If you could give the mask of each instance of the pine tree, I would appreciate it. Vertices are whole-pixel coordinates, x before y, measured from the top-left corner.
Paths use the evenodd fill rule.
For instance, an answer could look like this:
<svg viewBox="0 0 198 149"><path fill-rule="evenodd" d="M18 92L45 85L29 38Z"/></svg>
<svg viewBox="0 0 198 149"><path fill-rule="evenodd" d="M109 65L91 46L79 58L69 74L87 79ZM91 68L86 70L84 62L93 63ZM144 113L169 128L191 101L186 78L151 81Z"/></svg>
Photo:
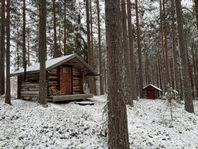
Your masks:
<svg viewBox="0 0 198 149"><path fill-rule="evenodd" d="M11 104L10 88L10 0L7 0L7 7L6 11L7 9L6 13L7 11L6 26L6 33L7 37L6 50L6 90L5 99L5 103L10 104Z"/></svg>
<svg viewBox="0 0 198 149"><path fill-rule="evenodd" d="M138 0L135 0L135 5L136 15L136 19L137 35L137 39L138 51L138 55L139 69L138 68L139 74L139 93L140 97L143 97L143 90L142 92L143 86L143 78L142 63L142 54L141 43L140 32L139 17L139 11L138 4Z"/></svg>
<svg viewBox="0 0 198 149"><path fill-rule="evenodd" d="M43 105L47 104L46 103L46 98L47 94L46 89L46 63L45 65L46 57L46 0L41 0L43 1L39 1L39 57L40 67L39 84L39 103Z"/></svg>
<svg viewBox="0 0 198 149"><path fill-rule="evenodd" d="M137 90L136 87L135 66L135 58L134 54L133 39L132 29L131 8L131 4L130 0L127 0L127 6L128 20L127 18L128 22L128 40L129 48L130 52L129 50L131 69L130 67L131 71L131 89L132 99L135 100L137 99L137 92L136 94Z"/></svg>
<svg viewBox="0 0 198 149"><path fill-rule="evenodd" d="M108 148L111 149L129 149L128 129L127 122L127 118L126 107L125 102L123 98L123 93L122 88L120 84L120 80L122 79L122 64L120 56L122 55L122 26L120 4L120 0L106 0L105 2L106 24L106 35L107 47L108 69Z"/></svg>
<svg viewBox="0 0 198 149"><path fill-rule="evenodd" d="M194 111L193 101L192 96L190 82L189 72L187 56L187 50L185 44L184 34L183 27L183 17L182 13L181 0L175 0L176 8L177 19L178 31L179 45L181 56L182 69L183 79L182 79L184 86L183 85L184 91L184 96L185 106L185 110L191 113L195 112Z"/></svg>
<svg viewBox="0 0 198 149"><path fill-rule="evenodd" d="M4 64L5 58L4 60L5 52L5 0L2 0L1 3L1 37L0 52L0 95L3 95L5 91L4 92L5 84L5 74L4 76L5 68Z"/></svg>
<svg viewBox="0 0 198 149"><path fill-rule="evenodd" d="M197 30L198 28L198 1L196 0L194 0L195 6L196 15L197 25Z"/></svg>
<svg viewBox="0 0 198 149"><path fill-rule="evenodd" d="M27 68L26 64L27 66L26 55L26 0L23 0L23 61L24 75L24 82L26 78L26 66Z"/></svg>
<svg viewBox="0 0 198 149"><path fill-rule="evenodd" d="M99 55L99 67L100 81L100 93L101 95L104 94L103 84L103 80L102 67L102 56L101 41L101 30L100 21L101 23L100 16L100 5L99 0L96 0L97 10L97 15L98 29L98 45L99 51L98 49Z"/></svg>

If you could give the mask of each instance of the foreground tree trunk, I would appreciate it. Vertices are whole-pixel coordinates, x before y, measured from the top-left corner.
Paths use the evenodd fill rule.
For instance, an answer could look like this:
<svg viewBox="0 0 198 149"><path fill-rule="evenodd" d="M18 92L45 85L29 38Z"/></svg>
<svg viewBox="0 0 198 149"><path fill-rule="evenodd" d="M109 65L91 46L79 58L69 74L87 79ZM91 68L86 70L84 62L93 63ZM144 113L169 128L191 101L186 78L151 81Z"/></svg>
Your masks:
<svg viewBox="0 0 198 149"><path fill-rule="evenodd" d="M5 58L4 59L5 53L5 0L1 0L1 38L0 43L1 41L0 48L0 95L3 95L5 91L5 76L4 74L5 68L4 64Z"/></svg>
<svg viewBox="0 0 198 149"><path fill-rule="evenodd" d="M176 7L177 21L178 27L179 45L181 57L182 68L183 80L182 79L184 86L184 96L185 106L185 110L191 113L195 112L194 111L193 101L192 97L190 81L189 73L187 51L185 44L183 26L183 20L182 13L181 0L175 0Z"/></svg>
<svg viewBox="0 0 198 149"><path fill-rule="evenodd" d="M7 0L7 16L6 23L7 31L6 29L7 37L6 52L6 90L5 99L5 103L10 104L11 104L10 89L10 0Z"/></svg>
<svg viewBox="0 0 198 149"><path fill-rule="evenodd" d="M42 0L40 1L39 2L39 56L40 66L39 83L39 103L43 105L47 104L46 103L46 63L45 65L46 57L46 0Z"/></svg>
<svg viewBox="0 0 198 149"><path fill-rule="evenodd" d="M127 118L126 106L124 101L123 96L122 86L120 85L120 81L122 78L122 60L120 57L122 54L122 34L121 29L122 31L121 19L120 4L120 0L107 0L105 1L106 21L106 34L107 48L108 70L108 148L111 149L129 149L128 131Z"/></svg>

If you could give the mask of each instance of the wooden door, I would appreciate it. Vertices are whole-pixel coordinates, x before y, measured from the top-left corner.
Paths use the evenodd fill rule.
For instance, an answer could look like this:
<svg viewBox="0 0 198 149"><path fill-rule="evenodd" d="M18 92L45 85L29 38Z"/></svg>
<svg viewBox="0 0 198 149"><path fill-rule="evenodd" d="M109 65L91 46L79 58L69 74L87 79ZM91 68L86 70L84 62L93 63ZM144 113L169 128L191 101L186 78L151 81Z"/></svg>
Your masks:
<svg viewBox="0 0 198 149"><path fill-rule="evenodd" d="M150 99L155 99L155 95L154 90L147 90L147 98Z"/></svg>
<svg viewBox="0 0 198 149"><path fill-rule="evenodd" d="M60 90L62 95L67 95L72 94L72 82L71 77L72 79L71 71L71 67L63 66L61 67L60 68Z"/></svg>

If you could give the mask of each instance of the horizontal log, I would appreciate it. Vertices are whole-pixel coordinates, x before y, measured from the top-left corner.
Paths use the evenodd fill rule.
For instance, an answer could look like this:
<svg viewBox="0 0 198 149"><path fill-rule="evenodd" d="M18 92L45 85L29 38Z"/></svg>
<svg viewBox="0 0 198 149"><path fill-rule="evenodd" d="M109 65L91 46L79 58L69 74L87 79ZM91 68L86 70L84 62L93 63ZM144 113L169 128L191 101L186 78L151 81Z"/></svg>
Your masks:
<svg viewBox="0 0 198 149"><path fill-rule="evenodd" d="M81 86L81 84L79 83L73 83L73 86Z"/></svg>
<svg viewBox="0 0 198 149"><path fill-rule="evenodd" d="M40 79L37 77L28 77L27 76L26 81L36 81Z"/></svg>
<svg viewBox="0 0 198 149"><path fill-rule="evenodd" d="M30 86L34 87L39 86L39 83L31 83L27 82L29 83L22 83L22 86L29 86L30 88Z"/></svg>
<svg viewBox="0 0 198 149"><path fill-rule="evenodd" d="M80 94L82 92L78 91L73 91L74 96L76 94Z"/></svg>
<svg viewBox="0 0 198 149"><path fill-rule="evenodd" d="M78 72L73 71L72 73L74 77L75 75L80 76L81 74L82 73Z"/></svg>
<svg viewBox="0 0 198 149"><path fill-rule="evenodd" d="M56 76L48 76L49 81L50 80L55 80L59 78Z"/></svg>
<svg viewBox="0 0 198 149"><path fill-rule="evenodd" d="M25 89L27 88L21 88L21 92L25 92L34 91L39 91L39 88L31 88Z"/></svg>
<svg viewBox="0 0 198 149"><path fill-rule="evenodd" d="M57 75L57 71L50 71L49 70L48 75Z"/></svg>
<svg viewBox="0 0 198 149"><path fill-rule="evenodd" d="M83 94L77 93L74 95L67 95L53 96L53 97L52 101L55 102L65 101L78 100L86 99L91 98L94 96L90 94Z"/></svg>
<svg viewBox="0 0 198 149"><path fill-rule="evenodd" d="M57 72L57 69L53 69L48 72Z"/></svg>
<svg viewBox="0 0 198 149"><path fill-rule="evenodd" d="M35 95L39 94L39 91L21 91L21 95L29 95L30 94Z"/></svg>
<svg viewBox="0 0 198 149"><path fill-rule="evenodd" d="M38 97L22 97L22 99L32 101L37 101L38 99Z"/></svg>

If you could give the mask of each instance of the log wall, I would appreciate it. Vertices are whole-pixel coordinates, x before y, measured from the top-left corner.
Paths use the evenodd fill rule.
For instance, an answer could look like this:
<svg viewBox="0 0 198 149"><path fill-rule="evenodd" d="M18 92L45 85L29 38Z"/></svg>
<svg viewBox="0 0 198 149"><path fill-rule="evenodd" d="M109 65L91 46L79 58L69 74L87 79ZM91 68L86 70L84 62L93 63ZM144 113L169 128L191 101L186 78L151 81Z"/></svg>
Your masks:
<svg viewBox="0 0 198 149"><path fill-rule="evenodd" d="M34 101L38 100L39 92L39 83L21 82L23 83L21 83L20 92L20 98L24 99L25 100L34 100Z"/></svg>
<svg viewBox="0 0 198 149"><path fill-rule="evenodd" d="M73 94L79 94L83 93L83 85L82 78L82 74L79 69L73 67L72 70L72 78L73 90Z"/></svg>
<svg viewBox="0 0 198 149"><path fill-rule="evenodd" d="M58 78L59 74L59 69L57 68L54 69L47 72L47 76L48 84L47 82L48 88L48 95L50 95L50 88L53 87L51 88L56 88L58 91L60 89L59 76Z"/></svg>

